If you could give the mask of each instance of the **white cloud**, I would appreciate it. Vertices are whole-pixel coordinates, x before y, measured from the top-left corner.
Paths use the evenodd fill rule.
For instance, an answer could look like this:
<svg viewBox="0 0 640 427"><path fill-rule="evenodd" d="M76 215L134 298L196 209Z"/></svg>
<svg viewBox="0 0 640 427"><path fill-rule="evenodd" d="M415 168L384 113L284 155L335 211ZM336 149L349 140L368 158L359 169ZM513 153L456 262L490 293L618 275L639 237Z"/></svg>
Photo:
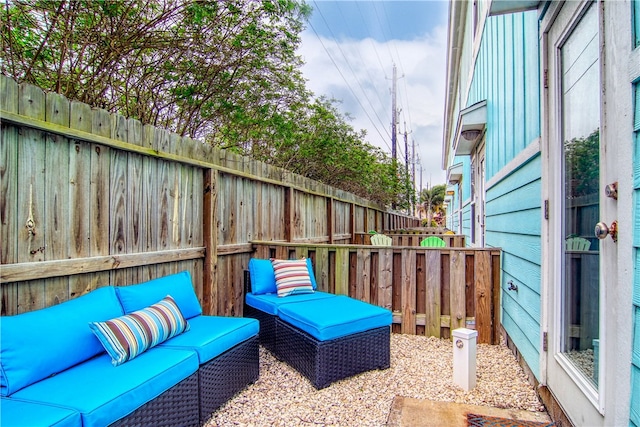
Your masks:
<svg viewBox="0 0 640 427"><path fill-rule="evenodd" d="M411 160L411 141L416 141L416 155L421 159L423 187L427 187L430 180L432 185L445 183L446 174L441 168L441 148L445 93L446 27L437 27L420 38L408 41L394 40L382 43L371 39L335 41L331 39L319 38L311 31L305 31L302 36L302 43L298 52L306 62L303 71L309 87L318 97L322 95L342 100L341 111L352 116L354 128L367 130L367 141L391 153L391 94L393 61L397 66L397 107L401 109L397 132L404 132L406 123L408 132L409 156ZM397 134L398 156L404 163L404 135ZM416 185L420 186L420 166L416 164Z"/></svg>

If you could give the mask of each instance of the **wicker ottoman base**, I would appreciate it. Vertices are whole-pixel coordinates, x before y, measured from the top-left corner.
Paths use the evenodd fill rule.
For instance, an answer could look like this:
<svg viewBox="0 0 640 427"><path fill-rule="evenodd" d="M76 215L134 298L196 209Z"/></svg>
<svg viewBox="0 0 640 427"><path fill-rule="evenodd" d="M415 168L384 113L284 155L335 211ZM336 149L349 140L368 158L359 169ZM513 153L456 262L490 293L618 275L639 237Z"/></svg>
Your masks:
<svg viewBox="0 0 640 427"><path fill-rule="evenodd" d="M176 426L196 426L200 425L199 415L198 384L198 373L196 372L160 395L137 409L126 417L119 420L110 425L119 427L128 426L165 426L169 427Z"/></svg>
<svg viewBox="0 0 640 427"><path fill-rule="evenodd" d="M202 425L210 418L213 413L236 394L258 379L259 373L259 360L258 337L254 336L213 359L200 367L198 372L199 376L200 400L200 421Z"/></svg>
<svg viewBox="0 0 640 427"><path fill-rule="evenodd" d="M324 388L336 381L367 371L377 369L387 369L390 365L390 326L381 327L326 341L320 341L303 331L281 320L276 318L277 340L275 354L279 359L287 363L307 378L318 389Z"/></svg>

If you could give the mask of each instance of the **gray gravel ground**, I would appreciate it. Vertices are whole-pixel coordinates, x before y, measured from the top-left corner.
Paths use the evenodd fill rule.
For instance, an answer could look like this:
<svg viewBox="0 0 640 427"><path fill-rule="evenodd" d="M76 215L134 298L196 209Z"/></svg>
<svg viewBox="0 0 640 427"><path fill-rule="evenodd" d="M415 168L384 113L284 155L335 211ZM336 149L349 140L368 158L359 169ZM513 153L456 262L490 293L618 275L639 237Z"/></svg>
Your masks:
<svg viewBox="0 0 640 427"><path fill-rule="evenodd" d="M477 346L477 386L467 393L453 384L453 350L451 341L431 337L391 334L391 367L383 371L371 371L337 382L322 390L317 390L303 377L287 365L275 359L268 351L260 347L260 377L257 381L224 405L208 422L206 426L385 426L393 400L396 395L415 398L537 411L545 410L532 386L528 383L524 373L507 347L503 345L492 346L481 344Z"/></svg>

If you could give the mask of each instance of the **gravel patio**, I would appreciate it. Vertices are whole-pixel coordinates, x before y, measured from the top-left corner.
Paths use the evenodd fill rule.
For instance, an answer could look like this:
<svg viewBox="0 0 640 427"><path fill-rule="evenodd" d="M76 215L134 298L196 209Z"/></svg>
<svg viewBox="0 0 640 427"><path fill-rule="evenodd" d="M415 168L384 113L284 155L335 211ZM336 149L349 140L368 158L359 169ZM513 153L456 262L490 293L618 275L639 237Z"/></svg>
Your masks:
<svg viewBox="0 0 640 427"><path fill-rule="evenodd" d="M528 383L526 376L509 349L504 345L479 344L477 348L477 386L467 393L453 384L453 353L451 340L411 335L391 334L391 367L383 371L371 371L333 384L325 389L317 390L302 376L287 365L277 360L267 351L260 349L260 379L224 405L207 423L208 427L221 426L386 426L393 400L395 396L535 411L545 411L532 385Z"/></svg>

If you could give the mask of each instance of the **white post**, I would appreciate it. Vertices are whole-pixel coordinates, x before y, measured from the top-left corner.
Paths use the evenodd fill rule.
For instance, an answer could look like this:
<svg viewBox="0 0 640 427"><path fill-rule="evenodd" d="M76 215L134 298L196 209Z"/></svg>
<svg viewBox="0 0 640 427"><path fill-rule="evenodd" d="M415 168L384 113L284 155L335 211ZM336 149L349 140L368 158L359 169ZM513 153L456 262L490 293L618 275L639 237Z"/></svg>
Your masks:
<svg viewBox="0 0 640 427"><path fill-rule="evenodd" d="M467 328L459 328L452 331L453 339L453 352L454 384L468 391L474 388L476 384L476 352L477 354L476 344L478 332Z"/></svg>

